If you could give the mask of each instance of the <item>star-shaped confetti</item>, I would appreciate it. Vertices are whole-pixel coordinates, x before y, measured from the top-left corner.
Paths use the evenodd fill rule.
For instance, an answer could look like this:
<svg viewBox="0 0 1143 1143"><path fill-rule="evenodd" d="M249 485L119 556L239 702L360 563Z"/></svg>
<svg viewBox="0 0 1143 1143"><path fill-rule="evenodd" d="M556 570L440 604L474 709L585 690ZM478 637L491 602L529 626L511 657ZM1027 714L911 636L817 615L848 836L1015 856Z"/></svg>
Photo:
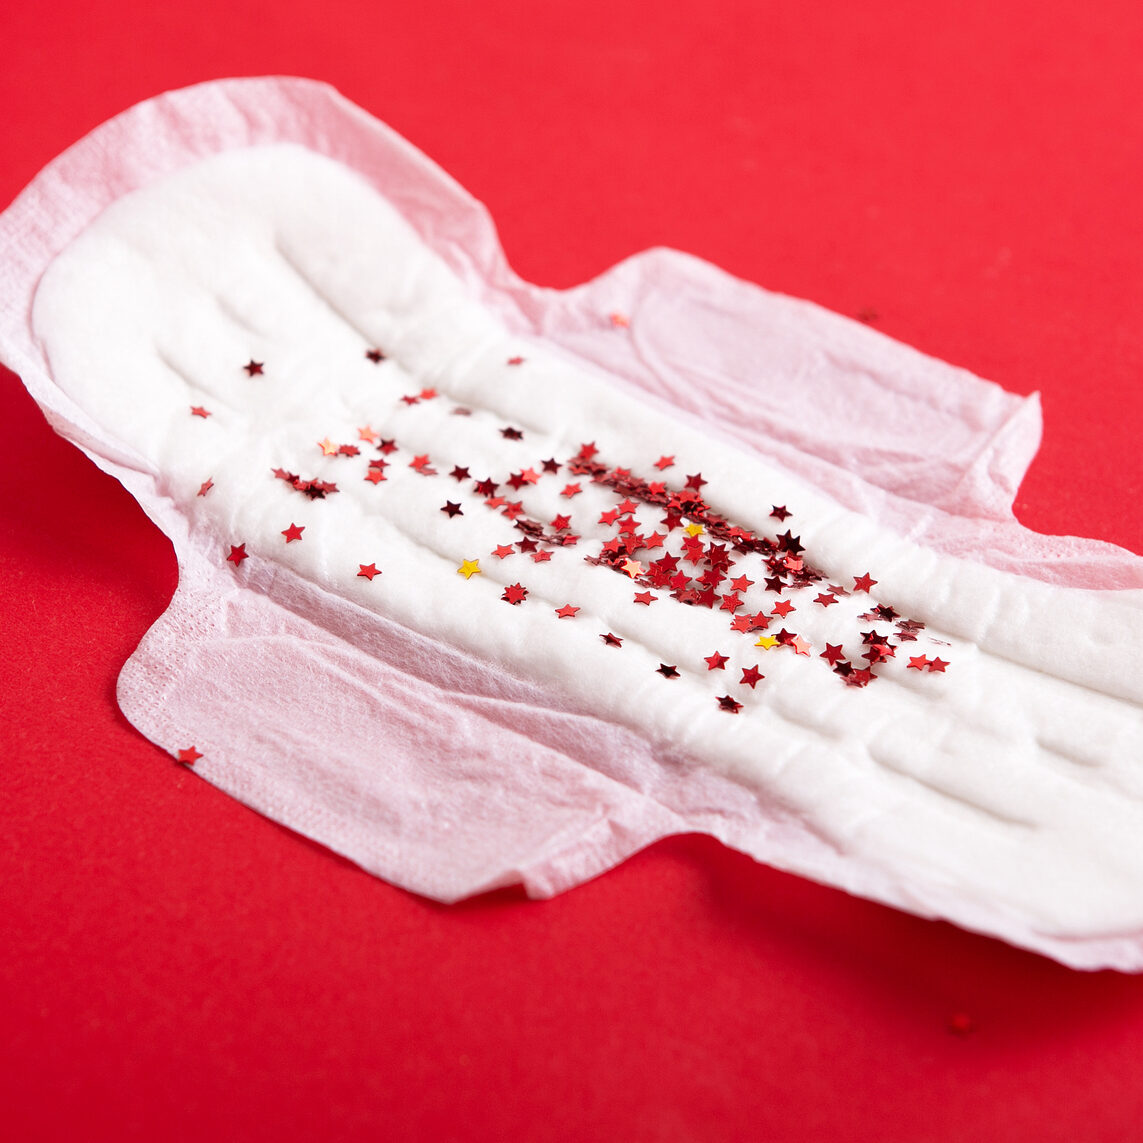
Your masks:
<svg viewBox="0 0 1143 1143"><path fill-rule="evenodd" d="M526 599L528 594L528 589L519 583L507 586L501 597L504 601L514 605L518 605Z"/></svg>
<svg viewBox="0 0 1143 1143"><path fill-rule="evenodd" d="M773 506L770 515L780 522L784 522L791 514L786 508L785 506Z"/></svg>
<svg viewBox="0 0 1143 1143"><path fill-rule="evenodd" d="M371 583L375 576L382 574L373 562L369 564L359 564L359 568L358 577L367 578Z"/></svg>
<svg viewBox="0 0 1143 1143"><path fill-rule="evenodd" d="M245 543L230 546L230 551L226 558L227 562L232 562L237 568L245 559L249 558L248 554L245 549Z"/></svg>
<svg viewBox="0 0 1143 1143"><path fill-rule="evenodd" d="M910 657L909 661L907 665L907 669L914 669L922 672L929 665L929 661L926 655L919 655L921 656Z"/></svg>
<svg viewBox="0 0 1143 1143"><path fill-rule="evenodd" d="M373 347L365 350L365 357L374 364L378 364L386 359L385 353L379 348Z"/></svg>
<svg viewBox="0 0 1143 1143"><path fill-rule="evenodd" d="M518 355L508 358L506 363L510 366L518 366L524 363L524 357Z"/></svg>
<svg viewBox="0 0 1143 1143"><path fill-rule="evenodd" d="M521 430L511 426L506 426L500 430L500 434L504 439L517 441L523 439L523 434Z"/></svg>
<svg viewBox="0 0 1143 1143"><path fill-rule="evenodd" d="M212 479L206 479L200 486L196 495L201 497L206 496L209 491L213 488L214 484Z"/></svg>
<svg viewBox="0 0 1143 1143"><path fill-rule="evenodd" d="M728 661L728 657L716 652L704 659L708 666L708 670L725 669L725 665Z"/></svg>
<svg viewBox="0 0 1143 1143"><path fill-rule="evenodd" d="M301 541L305 526L299 526L292 522L287 529L282 530L282 534L285 538L287 544L294 541Z"/></svg>
<svg viewBox="0 0 1143 1143"><path fill-rule="evenodd" d="M606 645L616 647L622 647L622 639L610 632L605 634L601 634L600 638Z"/></svg>
<svg viewBox="0 0 1143 1143"><path fill-rule="evenodd" d="M192 415L205 419L211 416L210 411L201 406L191 406L190 411Z"/></svg>
<svg viewBox="0 0 1143 1143"><path fill-rule="evenodd" d="M854 591L859 591L869 593L872 587L876 585L878 581L872 579L868 572L860 576L854 577Z"/></svg>
<svg viewBox="0 0 1143 1143"><path fill-rule="evenodd" d="M650 591L646 591L634 594L634 603L641 604L647 606L656 601L657 597Z"/></svg>
<svg viewBox="0 0 1143 1143"><path fill-rule="evenodd" d="M451 518L464 514L460 504L450 501L446 501L445 505L441 507L440 511L447 514Z"/></svg>
<svg viewBox="0 0 1143 1143"><path fill-rule="evenodd" d="M479 565L479 559L468 560L464 559L461 565L457 570L457 574L463 575L467 580L476 574L482 574Z"/></svg>
<svg viewBox="0 0 1143 1143"><path fill-rule="evenodd" d="M929 672L945 673L945 670L949 663L937 657L930 661L927 668Z"/></svg>
<svg viewBox="0 0 1143 1143"><path fill-rule="evenodd" d="M469 468L456 465L449 475L458 482L468 479L470 479Z"/></svg>
<svg viewBox="0 0 1143 1143"><path fill-rule="evenodd" d="M775 636L763 635L756 641L755 646L768 650L778 645L779 641Z"/></svg>
<svg viewBox="0 0 1143 1143"><path fill-rule="evenodd" d="M263 374L263 362L259 362L252 359L242 367L250 377Z"/></svg>
<svg viewBox="0 0 1143 1143"><path fill-rule="evenodd" d="M722 696L717 699L720 709L730 713L738 713L742 708L742 704L734 699L730 695Z"/></svg>
<svg viewBox="0 0 1143 1143"><path fill-rule="evenodd" d="M666 678L670 679L679 678L679 673L676 665L669 665L661 663L656 671Z"/></svg>
<svg viewBox="0 0 1143 1143"><path fill-rule="evenodd" d="M575 618L580 609L580 607L567 604L562 607L555 609L555 614L560 618Z"/></svg>
<svg viewBox="0 0 1143 1143"><path fill-rule="evenodd" d="M739 684L750 686L753 690L757 683L765 677L755 665L750 667L742 669L742 677Z"/></svg>
<svg viewBox="0 0 1143 1143"><path fill-rule="evenodd" d="M194 745L189 747L177 750L177 761L188 766L192 766L200 759L204 756Z"/></svg>
<svg viewBox="0 0 1143 1143"><path fill-rule="evenodd" d="M499 545L493 550L492 554L497 558L502 560L513 554L515 549L509 545Z"/></svg>

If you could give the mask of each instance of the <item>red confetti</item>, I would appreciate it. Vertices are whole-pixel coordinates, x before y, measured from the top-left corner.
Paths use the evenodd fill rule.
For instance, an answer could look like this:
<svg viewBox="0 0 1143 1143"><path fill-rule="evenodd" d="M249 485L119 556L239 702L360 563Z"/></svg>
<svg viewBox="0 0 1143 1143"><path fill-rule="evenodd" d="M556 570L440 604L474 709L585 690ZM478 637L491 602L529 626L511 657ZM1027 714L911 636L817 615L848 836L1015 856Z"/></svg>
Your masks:
<svg viewBox="0 0 1143 1143"><path fill-rule="evenodd" d="M520 356L514 356L506 360L509 366L518 366L524 363L524 357Z"/></svg>
<svg viewBox="0 0 1143 1143"><path fill-rule="evenodd" d="M657 670L657 672L669 679L679 678L679 673L676 666L661 663Z"/></svg>
<svg viewBox="0 0 1143 1143"><path fill-rule="evenodd" d="M725 669L725 665L728 661L728 657L716 652L704 659L708 666L708 670Z"/></svg>
<svg viewBox="0 0 1143 1143"><path fill-rule="evenodd" d="M503 438L510 440L523 440L523 435L522 431L511 426L501 428L500 433Z"/></svg>
<svg viewBox="0 0 1143 1143"><path fill-rule="evenodd" d="M783 522L792 514L783 506L773 506L772 508L771 517L776 518L779 522Z"/></svg>
<svg viewBox="0 0 1143 1143"><path fill-rule="evenodd" d="M365 350L365 357L374 364L378 364L386 359L386 355L378 348L375 347Z"/></svg>
<svg viewBox="0 0 1143 1143"><path fill-rule="evenodd" d="M440 511L447 514L451 518L464 514L460 504L450 501L446 501L445 505L441 507Z"/></svg>
<svg viewBox="0 0 1143 1143"><path fill-rule="evenodd" d="M205 496L214 486L212 479L208 479L200 485L197 494L199 496Z"/></svg>
<svg viewBox="0 0 1143 1143"><path fill-rule="evenodd" d="M263 374L263 363L255 361L252 358L243 368L250 377Z"/></svg>
<svg viewBox="0 0 1143 1143"><path fill-rule="evenodd" d="M747 685L754 689L757 683L766 677L760 673L759 669L755 665L748 668L743 668L740 684Z"/></svg>
<svg viewBox="0 0 1143 1143"><path fill-rule="evenodd" d="M930 661L927 668L929 672L945 673L945 669L949 664L938 657Z"/></svg>
<svg viewBox="0 0 1143 1143"><path fill-rule="evenodd" d="M869 572L860 576L854 577L854 590L869 593L872 587L876 585L878 581L874 580L870 577Z"/></svg>
<svg viewBox="0 0 1143 1143"><path fill-rule="evenodd" d="M184 749L177 750L177 758L178 762L192 767L204 755L193 746L189 747Z"/></svg>
<svg viewBox="0 0 1143 1143"><path fill-rule="evenodd" d="M205 419L211 416L211 413L205 407L199 406L191 406L190 409L192 415Z"/></svg>
<svg viewBox="0 0 1143 1143"><path fill-rule="evenodd" d="M518 605L526 599L529 591L522 584L517 583L507 587L501 597L504 601L514 605Z"/></svg>
<svg viewBox="0 0 1143 1143"><path fill-rule="evenodd" d="M514 553L514 547L507 545L499 545L493 550L492 555L502 560Z"/></svg>
<svg viewBox="0 0 1143 1143"><path fill-rule="evenodd" d="M634 602L640 604L647 606L656 601L657 597L649 591L634 594Z"/></svg>
<svg viewBox="0 0 1143 1143"><path fill-rule="evenodd" d="M301 526L291 523L291 525L281 533L285 538L285 542L288 543L301 540L305 526Z"/></svg>
<svg viewBox="0 0 1143 1143"><path fill-rule="evenodd" d="M607 646L622 647L622 639L609 632L600 636L600 637Z"/></svg>
<svg viewBox="0 0 1143 1143"><path fill-rule="evenodd" d="M230 545L230 551L226 558L227 562L232 562L236 567L249 557L245 549L245 543L236 546Z"/></svg>
<svg viewBox="0 0 1143 1143"><path fill-rule="evenodd" d="M574 618L580 610L580 607L568 604L555 610L555 614L560 618Z"/></svg>
<svg viewBox="0 0 1143 1143"><path fill-rule="evenodd" d="M743 704L733 699L730 695L718 697L717 701L721 710L737 714L741 709Z"/></svg>
<svg viewBox="0 0 1143 1143"><path fill-rule="evenodd" d="M369 564L359 564L358 578L362 577L367 578L371 583L375 576L382 574L376 566L374 562Z"/></svg>
<svg viewBox="0 0 1143 1143"><path fill-rule="evenodd" d="M470 478L469 469L458 465L454 467L450 475L454 479L459 482Z"/></svg>

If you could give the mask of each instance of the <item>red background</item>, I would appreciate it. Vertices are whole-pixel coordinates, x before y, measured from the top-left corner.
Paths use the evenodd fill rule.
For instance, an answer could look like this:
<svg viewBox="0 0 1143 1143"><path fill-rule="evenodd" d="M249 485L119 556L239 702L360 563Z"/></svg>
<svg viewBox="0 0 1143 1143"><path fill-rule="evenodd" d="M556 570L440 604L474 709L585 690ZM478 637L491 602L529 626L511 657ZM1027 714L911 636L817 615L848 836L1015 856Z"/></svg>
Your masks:
<svg viewBox="0 0 1143 1143"><path fill-rule="evenodd" d="M662 842L595 882L545 904L506 892L448 909L400 892L228 799L140 738L116 711L115 674L175 588L173 552L124 491L51 432L13 376L0 374L4 493L0 498L3 688L0 698L0 1118L10 1139L776 1140L1092 1140L1137 1138L1143 1103L1143 979L1074 973L1036 956L773 872L701 838ZM0 11L0 203L6 203L53 156L102 120L159 91L225 75L282 73L321 77L404 134L490 206L515 269L541 285L572 285L647 245L678 246L764 285L852 315L872 308L883 331L1022 393L1043 391L1046 439L1016 503L1019 517L1036 530L1099 536L1143 552L1139 439L1143 293L1143 6L1124 0L968 0L936 10L896 1L707 0L706 5L477 2L196 4L23 2ZM958 1012L974 1022L968 1035L948 1030Z"/></svg>

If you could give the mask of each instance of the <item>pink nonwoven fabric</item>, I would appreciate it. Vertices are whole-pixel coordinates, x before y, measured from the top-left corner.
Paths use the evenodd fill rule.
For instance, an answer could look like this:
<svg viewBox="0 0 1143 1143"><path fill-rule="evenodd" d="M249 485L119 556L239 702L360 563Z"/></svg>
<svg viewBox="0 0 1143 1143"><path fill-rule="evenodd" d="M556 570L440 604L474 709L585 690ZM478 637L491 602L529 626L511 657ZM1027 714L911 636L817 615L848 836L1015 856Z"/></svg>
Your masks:
<svg viewBox="0 0 1143 1143"><path fill-rule="evenodd" d="M243 801L398 885L446 901L518 882L539 898L568 889L670 833L703 831L765 862L919 912L943 912L938 902L910 903L893 879L871 868L855 869L798 818L727 775L571 702L543 679L516 678L501 667L324 591L277 564L252 560L242 589L164 493L161 474L59 389L29 322L32 302L44 268L106 207L131 191L213 154L270 143L295 142L356 170L386 197L477 298L512 330L545 342L612 377L616 386L808 481L841 504L929 548L1053 583L1102 588L1143 587L1140 560L1108 544L1036 536L1015 522L1011 502L1040 439L1039 406L805 302L776 297L677 251L651 250L570 291L551 291L523 283L508 267L486 210L407 142L323 85L294 78L222 81L160 96L110 121L53 162L0 219L0 349L59 431L126 486L175 545L181 567L178 593L121 672L117 698L139 731L172 753L192 744L203 755L196 771ZM1072 963L1091 963L1087 955L1047 938L1037 946ZM994 922L960 901L959 922L997 932ZM617 338L601 316L618 311L630 318L630 336Z"/></svg>

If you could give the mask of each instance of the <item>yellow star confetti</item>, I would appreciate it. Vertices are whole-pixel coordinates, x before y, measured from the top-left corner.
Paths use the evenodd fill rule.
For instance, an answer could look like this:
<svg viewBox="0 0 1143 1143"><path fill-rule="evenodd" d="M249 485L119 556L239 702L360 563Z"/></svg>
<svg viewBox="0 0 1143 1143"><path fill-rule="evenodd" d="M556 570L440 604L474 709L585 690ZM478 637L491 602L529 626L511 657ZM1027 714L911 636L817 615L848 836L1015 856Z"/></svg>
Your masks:
<svg viewBox="0 0 1143 1143"><path fill-rule="evenodd" d="M470 560L465 559L457 570L457 574L461 574L465 576L466 580L470 579L474 574L482 574L479 565L479 559Z"/></svg>
<svg viewBox="0 0 1143 1143"><path fill-rule="evenodd" d="M684 531L690 536L697 536L704 533L704 527L701 525L696 523L692 523L685 526Z"/></svg>
<svg viewBox="0 0 1143 1143"><path fill-rule="evenodd" d="M764 635L759 637L755 645L768 650L772 648L778 644L778 641L774 636Z"/></svg>

